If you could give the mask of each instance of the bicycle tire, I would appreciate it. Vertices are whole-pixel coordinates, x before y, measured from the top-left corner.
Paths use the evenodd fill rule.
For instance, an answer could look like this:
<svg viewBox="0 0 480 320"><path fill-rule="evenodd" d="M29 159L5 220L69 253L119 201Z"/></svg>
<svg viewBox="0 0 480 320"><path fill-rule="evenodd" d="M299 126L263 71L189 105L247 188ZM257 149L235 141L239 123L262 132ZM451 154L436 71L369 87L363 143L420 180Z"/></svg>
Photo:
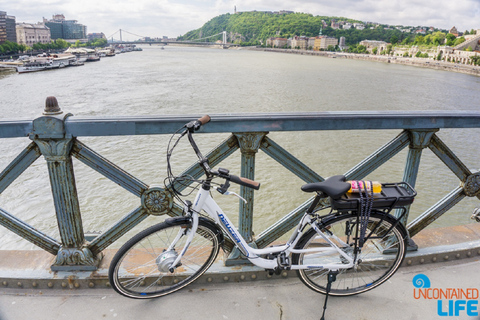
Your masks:
<svg viewBox="0 0 480 320"><path fill-rule="evenodd" d="M175 255L183 249L187 236L183 236L177 243L176 250L168 251L174 255L166 255L166 250L180 230L191 227L189 219L182 217L170 219L144 230L125 243L117 252L112 260L109 270L109 281L115 291L126 297L140 299L146 299L160 297L180 290L197 279L210 267L217 257L222 239L222 233L213 222L201 217L197 231L190 245L181 260L181 264L175 268L173 273L167 270L161 271L174 262ZM162 258L170 258L170 263L162 263Z"/></svg>
<svg viewBox="0 0 480 320"><path fill-rule="evenodd" d="M348 269L339 269L336 279L332 284L330 295L339 296L348 296L362 293L370 290L382 284L393 275L400 266L405 256L407 241L407 233L404 227L391 216L377 211L372 211L368 222L367 233L372 235L366 241L359 255L360 263L355 267ZM348 236L349 232L354 235L357 218L356 213L345 213L327 218L318 225L321 231L330 235L331 240L351 256L353 255L353 249L354 236ZM319 268L297 270L297 274L303 283L313 290L322 294L326 294L327 278L330 270ZM292 259L293 264L308 264L346 263L346 259L337 252L333 253L313 254L293 254ZM310 229L302 237L296 247L298 249L305 249L322 246L331 246L321 237L314 230ZM333 234L350 246L340 245L339 241L333 239Z"/></svg>

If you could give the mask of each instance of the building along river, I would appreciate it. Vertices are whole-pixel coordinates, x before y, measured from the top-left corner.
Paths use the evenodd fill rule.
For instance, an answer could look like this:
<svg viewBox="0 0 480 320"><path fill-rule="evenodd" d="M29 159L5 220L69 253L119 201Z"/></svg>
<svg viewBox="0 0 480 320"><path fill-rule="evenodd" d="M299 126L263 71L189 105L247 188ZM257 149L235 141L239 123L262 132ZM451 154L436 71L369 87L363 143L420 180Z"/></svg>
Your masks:
<svg viewBox="0 0 480 320"><path fill-rule="evenodd" d="M41 115L47 96L56 96L64 112L79 116L95 117L116 116L280 112L354 111L468 110L478 111L480 98L480 78L470 75L384 63L233 49L227 50L174 46L144 46L143 51L119 55L80 67L25 74L6 72L0 74L1 119L32 119ZM400 130L347 130L331 132L272 132L268 136L324 177L344 173L399 134ZM148 184L163 184L166 174L165 158L168 136L83 137L79 139L100 154ZM46 163L42 156L0 195L0 207L52 237L58 238L58 234ZM139 199L74 159L75 175L85 231L102 231L139 206ZM301 181L260 151L257 156L255 179L262 183L262 188L256 192L254 215L254 232L259 233L309 198L300 191ZM459 184L458 180L428 149L423 153L417 185L418 196L411 211L410 220L419 215ZM477 155L480 146L478 129L444 129L437 134L474 173L480 166ZM435 227L471 223L470 216L473 209L479 202L477 198L466 198L431 226ZM371 174L368 179L386 182L402 181L407 149ZM31 142L26 138L4 139L0 145L2 170ZM37 247L0 226L0 249L33 249ZM185 144L174 155L174 171L180 173L196 159ZM199 135L198 144L206 152L228 137L226 133ZM238 212L238 200L233 197L215 197L228 214ZM240 173L239 151L221 164L233 173ZM135 231L164 218L149 217Z"/></svg>

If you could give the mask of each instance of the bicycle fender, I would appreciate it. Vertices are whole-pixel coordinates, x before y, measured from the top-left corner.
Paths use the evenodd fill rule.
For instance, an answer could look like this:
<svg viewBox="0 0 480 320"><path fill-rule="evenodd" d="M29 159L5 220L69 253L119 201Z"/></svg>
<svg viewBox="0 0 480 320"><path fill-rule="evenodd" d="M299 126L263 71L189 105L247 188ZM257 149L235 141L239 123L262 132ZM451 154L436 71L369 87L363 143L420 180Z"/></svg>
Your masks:
<svg viewBox="0 0 480 320"><path fill-rule="evenodd" d="M224 239L224 235L222 231L217 224L213 221L209 219L203 217L199 217L199 221L207 225L214 230L217 236L219 242L223 250Z"/></svg>

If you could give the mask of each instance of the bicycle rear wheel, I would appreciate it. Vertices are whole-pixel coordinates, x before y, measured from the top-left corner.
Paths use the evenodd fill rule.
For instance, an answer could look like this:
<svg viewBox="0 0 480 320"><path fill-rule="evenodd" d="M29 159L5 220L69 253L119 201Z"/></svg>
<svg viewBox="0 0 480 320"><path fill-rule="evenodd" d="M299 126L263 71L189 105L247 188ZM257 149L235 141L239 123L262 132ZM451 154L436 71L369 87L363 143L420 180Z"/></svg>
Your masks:
<svg viewBox="0 0 480 320"><path fill-rule="evenodd" d="M180 263L171 273L168 269L185 246L186 238L185 231L192 225L186 218L174 218L153 226L139 233L121 247L112 260L109 270L109 281L115 291L127 297L142 299L160 297L174 292L181 289L194 281L204 273L214 261L219 251L221 237L221 233L215 225L207 220L200 217L198 229ZM179 233L183 234L173 250L168 251L169 246Z"/></svg>
<svg viewBox="0 0 480 320"><path fill-rule="evenodd" d="M330 294L337 296L347 296L362 293L377 287L391 277L400 266L405 255L407 236L404 227L396 223L395 219L389 215L374 211L370 216L367 227L366 236L370 235L366 241L357 257L358 265L349 269L339 269L336 281L332 283ZM357 225L357 214L348 213L335 216L324 221L318 226L327 237L352 258L354 255L354 247ZM321 268L299 270L297 273L303 283L313 290L325 294L329 270ZM292 260L294 264L325 264L329 263L340 264L347 264L346 259L337 252L330 253L309 253L295 254ZM297 249L317 248L331 246L311 228L300 239Z"/></svg>

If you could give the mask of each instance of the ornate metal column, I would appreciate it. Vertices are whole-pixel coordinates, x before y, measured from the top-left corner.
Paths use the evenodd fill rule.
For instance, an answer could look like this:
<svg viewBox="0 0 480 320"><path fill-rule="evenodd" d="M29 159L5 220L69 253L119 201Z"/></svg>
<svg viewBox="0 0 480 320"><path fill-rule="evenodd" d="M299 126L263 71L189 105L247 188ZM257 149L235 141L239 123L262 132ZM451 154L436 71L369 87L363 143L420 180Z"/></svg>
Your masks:
<svg viewBox="0 0 480 320"><path fill-rule="evenodd" d="M439 129L429 129L427 130L408 130L410 141L409 149L407 157L403 180L408 183L414 188L416 183L421 157L422 152L429 144L431 139L434 134ZM410 206L407 206L405 215L402 217L401 222L406 227L408 219ZM409 250L417 250L418 246L412 241L414 240L409 239ZM395 214L396 216L400 216L400 210L397 210Z"/></svg>
<svg viewBox="0 0 480 320"><path fill-rule="evenodd" d="M74 138L65 136L64 121L71 114L63 115L55 97L47 97L44 116L33 120L33 131L29 136L38 146L47 163L60 236L62 244L57 254L55 262L51 267L53 271L96 270L101 257L95 257L89 249L85 247L85 240L76 187L72 161L70 154Z"/></svg>
<svg viewBox="0 0 480 320"><path fill-rule="evenodd" d="M240 134L235 134L238 140L241 151L241 176L255 181L255 155L258 151L260 144L266 133L242 133ZM240 186L240 196L245 199L247 203L240 201L239 214L239 230L240 232L247 242L253 241L253 216L254 194L254 190L243 186Z"/></svg>
<svg viewBox="0 0 480 320"><path fill-rule="evenodd" d="M241 150L241 176L253 180L255 179L255 156L263 139L267 133L263 132L253 133L235 133ZM240 188L240 196L248 202L239 201L239 216L238 229L246 241L250 243L253 247L253 217L254 195L254 191L253 189L242 186ZM248 262L248 260L241 258L239 250L235 248L230 255L225 265L231 265Z"/></svg>

